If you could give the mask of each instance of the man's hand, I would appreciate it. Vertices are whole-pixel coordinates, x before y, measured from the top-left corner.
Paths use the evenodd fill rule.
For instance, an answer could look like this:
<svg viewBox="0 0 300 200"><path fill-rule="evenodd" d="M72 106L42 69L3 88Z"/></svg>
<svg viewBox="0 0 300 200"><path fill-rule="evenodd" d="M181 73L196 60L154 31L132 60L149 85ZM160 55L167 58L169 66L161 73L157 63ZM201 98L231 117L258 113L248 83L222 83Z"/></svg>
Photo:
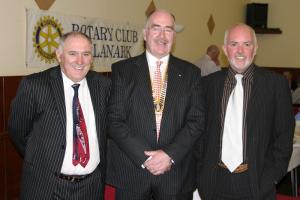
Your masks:
<svg viewBox="0 0 300 200"><path fill-rule="evenodd" d="M153 175L159 175L163 174L171 169L172 162L171 159L164 151L160 150L155 150L157 151L145 151L144 154L150 157L150 159L146 160L144 164L145 168L150 171Z"/></svg>

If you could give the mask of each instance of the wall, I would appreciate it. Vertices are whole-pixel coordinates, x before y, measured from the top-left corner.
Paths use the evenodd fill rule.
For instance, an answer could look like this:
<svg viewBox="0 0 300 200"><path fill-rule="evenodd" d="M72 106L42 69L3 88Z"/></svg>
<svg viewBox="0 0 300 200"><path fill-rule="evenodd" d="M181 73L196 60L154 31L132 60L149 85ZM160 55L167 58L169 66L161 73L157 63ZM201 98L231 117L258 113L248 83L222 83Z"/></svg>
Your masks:
<svg viewBox="0 0 300 200"><path fill-rule="evenodd" d="M187 1L177 0L154 0L156 7L168 9L175 14L177 23L185 26L184 32L178 34L174 55L179 56L192 62L202 55L208 45L212 43L222 44L224 31L226 27L239 21L244 21L244 8L247 0L232 0L228 1L210 0L191 0ZM1 7L0 8L0 22L1 26L0 39L0 61L1 59L0 72L0 76L8 76L25 75L43 70L43 68L36 67L32 68L25 68L26 22L25 8L33 8L38 9L35 0L10 0L8 1L0 0ZM130 21L144 25L145 17L145 11L152 0L128 0L124 1L116 0L64 0L62 1L56 0L49 10L55 12L74 15L116 20L125 21ZM213 35L210 35L206 25L210 15L213 14L216 25Z"/></svg>
<svg viewBox="0 0 300 200"><path fill-rule="evenodd" d="M282 30L282 34L277 35L261 34L257 35L258 39L259 47L256 59L256 63L262 66L283 67L293 67L300 68L299 54L300 50L300 41L299 39L300 27L297 22L300 18L300 14L299 9L300 5L300 1L296 0L287 0L283 1L277 0L257 0L253 1L248 2L263 3L268 3L268 27L273 28L279 28Z"/></svg>
<svg viewBox="0 0 300 200"><path fill-rule="evenodd" d="M300 51L300 42L298 38L300 27L296 25L296 21L300 16L300 12L297 10L300 6L299 0L288 0L284 1L276 0L234 0L228 1L208 0L191 0L187 1L175 0L154 0L157 7L169 9L175 14L177 23L184 25L184 31L178 34L174 55L193 61L200 57L210 43L214 43L221 45L223 42L223 35L226 28L234 23L244 21L245 17L245 5L249 2L269 3L269 12L268 23L269 27L279 27L284 32L278 35L264 34L258 34L259 48L256 63L263 66L282 67L300 67L299 60L296 53ZM26 22L25 13L25 8L33 8L38 9L35 0L12 0L8 1L0 0L0 4L5 5L0 7L0 22L2 29L0 33L0 57L1 61L0 70L0 75L5 76L24 75L44 70L38 67L30 68L25 67ZM105 19L121 20L131 21L139 24L144 23L145 17L144 12L151 1L149 0L128 0L124 1L112 0L68 0L60 1L56 0L49 11L82 16L93 17L97 17ZM213 35L210 35L206 25L210 14L213 14L216 25ZM222 54L222 65L226 64L226 59Z"/></svg>
<svg viewBox="0 0 300 200"><path fill-rule="evenodd" d="M0 77L0 103L1 107L0 112L0 169L0 200L13 200L18 199L20 188L21 170L22 164L22 160L10 140L6 131L7 129L7 123L9 112L10 103L16 92L18 84L22 77L21 76L7 77Z"/></svg>

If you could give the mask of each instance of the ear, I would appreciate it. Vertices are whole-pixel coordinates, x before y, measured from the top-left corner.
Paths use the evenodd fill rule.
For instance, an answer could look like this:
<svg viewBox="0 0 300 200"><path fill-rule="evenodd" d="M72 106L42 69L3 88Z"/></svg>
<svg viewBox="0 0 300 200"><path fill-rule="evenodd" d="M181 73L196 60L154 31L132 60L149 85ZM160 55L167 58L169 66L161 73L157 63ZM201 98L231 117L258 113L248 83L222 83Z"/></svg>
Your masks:
<svg viewBox="0 0 300 200"><path fill-rule="evenodd" d="M145 42L146 40L146 36L148 29L147 31L145 27L143 30L143 38Z"/></svg>
<svg viewBox="0 0 300 200"><path fill-rule="evenodd" d="M258 45L256 45L254 50L254 54L255 56L258 48Z"/></svg>
<svg viewBox="0 0 300 200"><path fill-rule="evenodd" d="M173 33L173 42L177 41L176 40L176 36L177 34L175 30Z"/></svg>
<svg viewBox="0 0 300 200"><path fill-rule="evenodd" d="M223 44L222 48L225 55L228 56L226 46L224 45Z"/></svg>
<svg viewBox="0 0 300 200"><path fill-rule="evenodd" d="M56 53L56 58L59 63L61 62L61 55L62 53L58 48L55 53Z"/></svg>

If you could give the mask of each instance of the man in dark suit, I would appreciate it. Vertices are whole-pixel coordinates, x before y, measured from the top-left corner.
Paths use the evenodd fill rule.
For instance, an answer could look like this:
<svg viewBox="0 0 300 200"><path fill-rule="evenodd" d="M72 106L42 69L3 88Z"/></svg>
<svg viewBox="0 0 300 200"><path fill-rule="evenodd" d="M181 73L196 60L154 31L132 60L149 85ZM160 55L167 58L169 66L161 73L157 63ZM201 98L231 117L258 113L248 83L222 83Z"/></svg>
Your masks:
<svg viewBox="0 0 300 200"><path fill-rule="evenodd" d="M62 36L56 53L60 66L54 67L39 73L33 74L26 77L21 82L15 98L12 103L9 124L10 135L17 148L24 157L20 199L44 199L77 200L81 199L96 200L103 199L103 194L106 165L106 127L107 121L106 110L110 86L110 81L98 73L90 70L93 58L92 53L92 41L85 35L78 32L71 32ZM77 86L77 92L74 91Z"/></svg>
<svg viewBox="0 0 300 200"><path fill-rule="evenodd" d="M199 142L199 149L203 154L198 156L203 159L199 162L198 188L202 200L231 200L235 199L252 200L262 200L275 199L275 185L287 171L288 164L292 150L294 123L290 91L287 82L283 76L258 67L253 62L257 47L257 40L253 29L245 24L238 24L226 30L223 49L225 54L228 58L230 64L227 70L221 71L204 78L206 114L204 140ZM235 97L241 91L242 101L239 103L232 101ZM241 120L235 120L232 125L230 118L236 118L241 112ZM235 111L235 115L231 115L235 105L243 107ZM203 144L204 149L200 150Z"/></svg>
<svg viewBox="0 0 300 200"><path fill-rule="evenodd" d="M138 56L112 64L112 87L109 108L109 133L111 137L109 141L107 182L116 187L116 200L140 200L144 199L167 200L187 200L192 199L192 194L195 187L195 163L191 151L194 143L201 134L203 122L203 105L201 97L200 78L200 69L190 63L170 55L171 48L175 38L174 23L174 18L169 12L162 10L157 10L148 17L144 32L144 39L146 43L146 52Z"/></svg>

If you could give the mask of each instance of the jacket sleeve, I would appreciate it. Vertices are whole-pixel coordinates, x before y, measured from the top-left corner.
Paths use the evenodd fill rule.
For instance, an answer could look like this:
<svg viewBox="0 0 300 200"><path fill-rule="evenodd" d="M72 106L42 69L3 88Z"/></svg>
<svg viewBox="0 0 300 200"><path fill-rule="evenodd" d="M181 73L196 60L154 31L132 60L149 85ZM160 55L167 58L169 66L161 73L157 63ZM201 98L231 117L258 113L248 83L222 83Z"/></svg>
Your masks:
<svg viewBox="0 0 300 200"><path fill-rule="evenodd" d="M176 164L180 163L185 157L188 153L193 153L193 149L194 145L198 139L202 134L204 130L204 108L203 88L201 76L201 70L197 70L195 73L194 82L192 86L190 96L189 95L190 103L189 108L186 115L185 119L185 123L183 127L179 131L176 135L173 141L163 149L174 161L175 165Z"/></svg>
<svg viewBox="0 0 300 200"><path fill-rule="evenodd" d="M112 139L125 154L135 163L137 167L141 167L142 164L146 161L147 157L144 153L145 150L151 150L150 146L146 142L143 138L139 137L132 133L133 130L128 126L127 121L127 115L125 106L126 106L125 88L124 85L123 77L118 67L122 67L121 65L115 64L112 67L112 77L111 75L112 83L111 94L109 102L108 110L109 130L109 134Z"/></svg>
<svg viewBox="0 0 300 200"><path fill-rule="evenodd" d="M10 115L8 123L9 134L18 151L24 156L26 145L32 128L34 124L33 123L35 112L34 92L31 84L29 80L25 76L22 80L17 91L16 96L12 102L11 106Z"/></svg>
<svg viewBox="0 0 300 200"><path fill-rule="evenodd" d="M261 178L261 184L263 188L260 189L264 190L261 195L266 194L270 188L272 188L275 184L279 182L282 177L286 174L290 158L293 148L293 139L294 133L295 121L293 113L291 97L291 93L287 81L283 77L279 77L279 78L275 80L276 89L274 101L274 107L275 111L274 113L273 130L270 144L270 148L267 155L264 163L263 174Z"/></svg>

